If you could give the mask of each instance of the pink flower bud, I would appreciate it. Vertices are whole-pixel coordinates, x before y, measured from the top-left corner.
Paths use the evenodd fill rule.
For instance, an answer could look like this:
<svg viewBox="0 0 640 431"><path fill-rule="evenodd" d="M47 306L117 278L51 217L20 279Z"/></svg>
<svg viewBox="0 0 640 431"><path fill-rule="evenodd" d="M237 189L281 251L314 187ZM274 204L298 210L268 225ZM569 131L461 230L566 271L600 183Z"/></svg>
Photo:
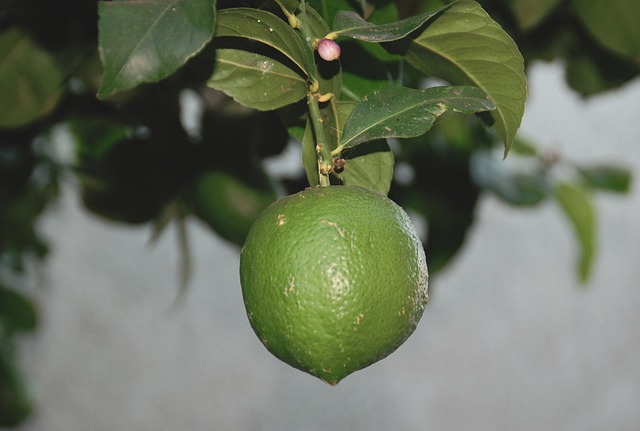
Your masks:
<svg viewBox="0 0 640 431"><path fill-rule="evenodd" d="M336 60L340 57L341 51L340 47L337 43L332 40L328 39L322 39L318 42L317 49L318 53L323 60L328 61L332 61Z"/></svg>

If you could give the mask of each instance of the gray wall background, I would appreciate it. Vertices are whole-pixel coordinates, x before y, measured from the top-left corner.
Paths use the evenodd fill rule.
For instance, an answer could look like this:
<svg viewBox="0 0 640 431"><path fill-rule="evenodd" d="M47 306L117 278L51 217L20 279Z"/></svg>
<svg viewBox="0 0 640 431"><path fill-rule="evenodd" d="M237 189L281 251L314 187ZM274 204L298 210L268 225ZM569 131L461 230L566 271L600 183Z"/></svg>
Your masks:
<svg viewBox="0 0 640 431"><path fill-rule="evenodd" d="M587 287L579 287L574 269L576 247L570 228L553 203L526 212L508 207L489 195L482 198L466 247L446 270L431 280L432 300L415 334L392 356L343 380L335 389L278 361L264 349L250 329L243 309L237 272L238 250L227 246L195 221L188 226L196 265L192 287L183 305L169 310L176 292L177 252L175 235L166 235L153 247L148 247L149 227L131 228L108 224L83 211L70 187L59 206L49 214L41 228L55 248L45 269L33 282L43 321L37 335L26 339L21 351L39 401L39 412L21 429L31 431L264 430L542 430L636 430L640 421L640 291L638 284L640 277L640 194L637 187L627 196L597 195L600 250L592 280ZM560 64L535 65L530 76L531 95L521 134L576 160L620 162L640 173L640 81L585 103L565 88Z"/></svg>

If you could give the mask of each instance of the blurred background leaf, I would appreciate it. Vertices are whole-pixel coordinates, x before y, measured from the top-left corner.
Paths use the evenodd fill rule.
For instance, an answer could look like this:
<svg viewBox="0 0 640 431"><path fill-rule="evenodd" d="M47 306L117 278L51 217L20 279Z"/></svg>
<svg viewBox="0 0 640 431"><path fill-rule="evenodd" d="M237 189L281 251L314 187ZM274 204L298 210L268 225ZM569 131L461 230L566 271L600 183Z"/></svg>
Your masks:
<svg viewBox="0 0 640 431"><path fill-rule="evenodd" d="M23 126L53 111L61 98L63 91L63 73L54 56L44 49L40 47L28 33L16 27L13 27L0 33L0 109L0 128L7 128Z"/></svg>
<svg viewBox="0 0 640 431"><path fill-rule="evenodd" d="M580 247L578 262L578 270L581 281L586 281L591 273L593 260L596 252L596 218L595 211L590 197L585 189L577 185L562 182L556 185L555 196L560 206L566 215L573 229Z"/></svg>
<svg viewBox="0 0 640 431"><path fill-rule="evenodd" d="M214 0L163 0L154 2L116 1L100 1L98 11L100 18L98 25L99 31L99 48L104 67L104 77L98 94L100 98L107 98L116 91L126 90L142 83L156 82L172 74L190 58L200 51L213 36L216 13Z"/></svg>

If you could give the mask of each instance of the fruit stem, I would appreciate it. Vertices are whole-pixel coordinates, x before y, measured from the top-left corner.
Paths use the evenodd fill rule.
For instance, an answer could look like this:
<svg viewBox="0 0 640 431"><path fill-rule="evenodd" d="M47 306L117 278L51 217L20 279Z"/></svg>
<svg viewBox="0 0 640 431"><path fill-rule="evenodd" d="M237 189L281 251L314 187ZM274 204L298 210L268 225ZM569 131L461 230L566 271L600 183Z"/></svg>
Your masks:
<svg viewBox="0 0 640 431"><path fill-rule="evenodd" d="M315 138L315 148L317 155L319 182L320 186L330 186L329 174L333 171L332 159L325 133L322 115L319 105L319 101L329 101L334 95L330 93L323 95L319 94L320 87L317 77L318 75L314 57L314 52L317 42L317 38L313 33L309 25L306 10L306 0L300 2L300 12L301 21L298 30L301 30L307 42L306 51L310 61L310 65L308 73L309 89L307 100L309 108L309 112Z"/></svg>
<svg viewBox="0 0 640 431"><path fill-rule="evenodd" d="M318 167L320 186L326 186L330 185L329 178L329 173L333 170L331 153L328 147L323 122L322 115L319 107L318 94L316 93L309 93L308 98L308 103L312 125L314 130L316 147L316 151L318 156Z"/></svg>

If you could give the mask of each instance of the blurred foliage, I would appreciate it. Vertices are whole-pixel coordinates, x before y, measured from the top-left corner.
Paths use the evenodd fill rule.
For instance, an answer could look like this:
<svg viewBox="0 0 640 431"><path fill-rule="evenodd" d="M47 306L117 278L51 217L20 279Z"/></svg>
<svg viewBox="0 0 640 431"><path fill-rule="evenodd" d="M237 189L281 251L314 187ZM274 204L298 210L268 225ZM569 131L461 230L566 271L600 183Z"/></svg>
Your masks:
<svg viewBox="0 0 640 431"><path fill-rule="evenodd" d="M124 223L154 223L158 235L171 218L196 217L229 242L241 245L253 217L270 201L283 194L297 191L307 185L305 175L270 177L262 170L263 159L281 154L288 144L289 134L300 137L302 128L290 125L287 131L275 112L258 112L241 106L203 84L212 72L205 51L159 83L142 85L102 101L96 99L103 73L98 50L98 3L90 0L59 0L51 3L34 0L0 0L0 426L14 426L27 417L32 403L14 355L16 337L37 327L36 309L15 278L32 262L45 258L48 247L38 232L38 220L56 199L61 179L75 178L85 207L104 219ZM578 268L581 280L587 279L595 253L596 213L590 198L594 191L627 192L632 178L627 170L611 165L580 166L558 154L542 154L533 143L517 141L507 163L501 161L494 137L473 118L450 115L424 136L396 142L396 163L406 175L393 182L389 197L426 220L425 243L432 273L444 267L462 246L481 192L491 192L510 205L528 208L554 199L567 214L581 246ZM637 76L640 70L640 2L635 0L479 0L485 10L514 38L526 62L562 60L568 85L584 98L617 88ZM345 88L355 94L368 91L367 82L352 77L366 77L371 85L398 78L398 57L355 42L345 43L343 65ZM364 5L375 23L434 9L450 2L439 0L374 1ZM401 79L418 84L418 75L406 64ZM193 16L204 29L209 23L197 13ZM199 34L198 45L208 40L207 32ZM220 0L220 9L237 3ZM266 3L245 1L248 6Z"/></svg>

